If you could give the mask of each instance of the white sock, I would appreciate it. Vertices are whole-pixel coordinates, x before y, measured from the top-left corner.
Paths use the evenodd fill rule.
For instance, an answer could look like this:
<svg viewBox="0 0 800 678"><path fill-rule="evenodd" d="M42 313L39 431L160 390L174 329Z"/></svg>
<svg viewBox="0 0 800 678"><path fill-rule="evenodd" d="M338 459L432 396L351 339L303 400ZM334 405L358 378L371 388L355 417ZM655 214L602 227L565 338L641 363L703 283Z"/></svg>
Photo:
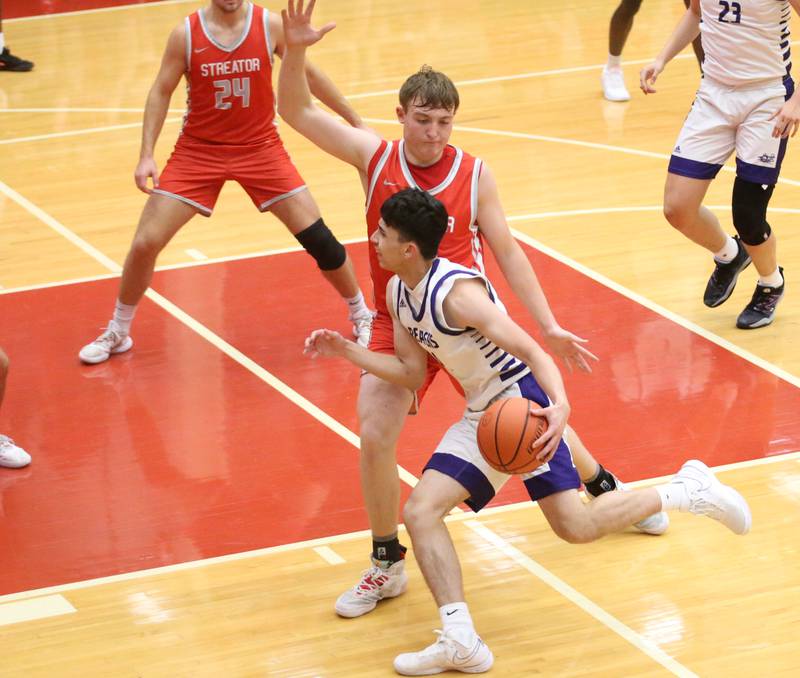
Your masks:
<svg viewBox="0 0 800 678"><path fill-rule="evenodd" d="M722 263L727 263L733 260L737 256L739 249L736 240L732 237L728 235L724 246L718 251L714 253L714 259Z"/></svg>
<svg viewBox="0 0 800 678"><path fill-rule="evenodd" d="M2 51L5 47L4 35L2 31L0 31L0 52L2 52Z"/></svg>
<svg viewBox="0 0 800 678"><path fill-rule="evenodd" d="M767 276L760 276L757 284L764 287L780 287L783 283L783 278L777 266L773 273Z"/></svg>
<svg viewBox="0 0 800 678"><path fill-rule="evenodd" d="M476 633L466 602L455 602L441 606L439 610L444 632L449 632L448 634L460 643L466 646L470 646L472 642L473 637Z"/></svg>
<svg viewBox="0 0 800 678"><path fill-rule="evenodd" d="M369 309L366 305L364 297L360 289L356 296L349 298L344 298L349 308L349 317L352 318L360 317L369 313Z"/></svg>
<svg viewBox="0 0 800 678"><path fill-rule="evenodd" d="M119 329L121 333L125 335L129 334L130 326L136 311L136 305L130 305L124 304L117 300L115 304L114 314L112 319Z"/></svg>
<svg viewBox="0 0 800 678"><path fill-rule="evenodd" d="M690 501L688 492L685 483L681 482L673 482L668 484L659 485L655 487L661 499L662 507L662 511L674 510L687 511L689 507Z"/></svg>
<svg viewBox="0 0 800 678"><path fill-rule="evenodd" d="M607 64L607 69L621 69L621 55L616 56L609 54Z"/></svg>

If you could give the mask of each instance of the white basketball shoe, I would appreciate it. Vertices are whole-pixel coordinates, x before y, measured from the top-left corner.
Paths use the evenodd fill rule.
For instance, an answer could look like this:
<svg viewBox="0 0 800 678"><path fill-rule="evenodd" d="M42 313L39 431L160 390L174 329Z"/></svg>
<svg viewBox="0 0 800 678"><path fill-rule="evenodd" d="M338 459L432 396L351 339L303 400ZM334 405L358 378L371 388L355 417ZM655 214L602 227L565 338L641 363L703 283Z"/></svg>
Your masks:
<svg viewBox="0 0 800 678"><path fill-rule="evenodd" d="M111 354L116 354L125 352L131 349L133 344L132 338L128 335L123 333L114 321L111 320L106 330L91 343L84 346L79 353L79 357L82 362L89 364L97 364L108 360Z"/></svg>
<svg viewBox="0 0 800 678"><path fill-rule="evenodd" d="M443 632L436 629L437 640L431 645L418 652L399 654L394 661L394 668L399 674L413 676L438 674L447 671L458 671L466 673L484 673L492 667L494 660L492 652L472 628L467 629L451 629Z"/></svg>
<svg viewBox="0 0 800 678"><path fill-rule="evenodd" d="M361 579L357 585L340 595L335 604L335 611L342 617L352 618L360 616L372 611L380 600L398 596L406 591L408 578L404 571L405 560L399 560L387 568L382 568L376 560L372 558L372 567L363 573Z"/></svg>
<svg viewBox="0 0 800 678"><path fill-rule="evenodd" d="M630 95L625 85L623 72L621 68L609 68L605 66L602 71L601 80L604 96L607 100L615 102L622 102L630 100Z"/></svg>
<svg viewBox="0 0 800 678"><path fill-rule="evenodd" d="M368 346L371 336L374 314L371 310L366 313L356 316L352 316L349 318L353 325L353 334L358 344L366 348Z"/></svg>
<svg viewBox="0 0 800 678"><path fill-rule="evenodd" d="M0 435L0 466L11 468L21 468L31 464L31 456L23 449L16 445L12 439L4 435Z"/></svg>
<svg viewBox="0 0 800 678"><path fill-rule="evenodd" d="M693 514L710 517L720 522L737 535L743 535L750 531L752 520L751 512L746 501L735 489L720 482L709 468L700 460L691 460L686 462L672 479L671 484L683 483L690 499L687 511Z"/></svg>

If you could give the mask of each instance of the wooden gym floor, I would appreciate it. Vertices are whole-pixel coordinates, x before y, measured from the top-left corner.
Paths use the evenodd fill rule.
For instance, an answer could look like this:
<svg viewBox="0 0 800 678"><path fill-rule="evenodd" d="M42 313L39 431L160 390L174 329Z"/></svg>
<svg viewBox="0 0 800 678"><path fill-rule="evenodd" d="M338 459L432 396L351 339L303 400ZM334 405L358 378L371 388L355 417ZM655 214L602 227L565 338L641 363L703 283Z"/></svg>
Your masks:
<svg viewBox="0 0 800 678"><path fill-rule="evenodd" d="M393 655L431 643L437 612L412 557L409 593L359 620L338 620L332 603L366 565L369 545L359 487L355 406L358 372L340 363L312 363L301 356L302 338L319 325L347 330L343 309L274 217L257 214L239 186L227 185L211 219L194 219L164 251L154 283L135 320L133 351L94 368L78 365L77 352L110 317L120 270L144 197L132 184L143 104L170 28L202 3L182 0L98 9L121 2L5 2L4 33L14 52L37 63L32 74L0 74L0 342L13 362L0 425L35 457L26 470L0 470L0 676L390 676ZM709 257L673 232L659 212L666 160L699 79L689 51L667 67L654 98L634 92L637 69L658 51L683 9L679 0L644 1L624 54L631 103L604 102L598 86L613 1L569 0L560 3L410 2L319 0L319 21L336 20L338 28L310 52L376 130L390 138L400 133L393 116L398 86L424 62L450 74L463 99L453 140L494 168L511 227L530 255L561 323L587 339L601 360L593 375L565 375L573 406L573 423L596 456L625 480L644 485L672 474L686 458L701 457L747 497L753 510L754 530L743 539L694 516L674 515L670 532L656 539L630 531L584 547L560 543L514 480L484 513L458 512L450 520L476 625L496 654L496 676L795 675L800 668L795 629L800 621L800 511L800 299L793 287L800 264L800 158L791 143L770 213L789 287L773 327L749 333L734 329L735 317L752 292L755 274L749 269L726 305L711 311L701 304ZM283 125L281 133L330 225L348 245L364 288L368 289L361 188L355 174L319 152ZM433 447L462 404L442 380L403 434L398 458L406 497ZM728 226L732 172L725 170L713 184L707 201ZM162 166L179 128L184 95L177 92L157 149ZM517 319L533 329L496 273L493 278Z"/></svg>

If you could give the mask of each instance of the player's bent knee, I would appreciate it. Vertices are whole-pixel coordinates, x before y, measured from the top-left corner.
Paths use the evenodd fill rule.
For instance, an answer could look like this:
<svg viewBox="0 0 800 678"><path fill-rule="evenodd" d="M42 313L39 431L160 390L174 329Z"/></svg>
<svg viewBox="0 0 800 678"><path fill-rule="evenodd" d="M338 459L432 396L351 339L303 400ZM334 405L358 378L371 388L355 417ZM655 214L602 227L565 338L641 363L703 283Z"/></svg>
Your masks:
<svg viewBox="0 0 800 678"><path fill-rule="evenodd" d="M403 508L402 515L403 522L407 529L412 533L416 530L427 525L440 521L447 512L441 510L434 505L425 500L415 499L412 492L412 495L406 502Z"/></svg>
<svg viewBox="0 0 800 678"><path fill-rule="evenodd" d="M583 544L593 542L597 537L596 533L591 524L576 520L574 521L566 521L555 523L551 523L551 527L556 535L567 543L574 544Z"/></svg>
<svg viewBox="0 0 800 678"><path fill-rule="evenodd" d="M669 199L665 199L663 210L663 214L666 220L677 230L682 231L689 226L693 219L692 217L696 218L696 211L694 215L684 206L678 200L673 200Z"/></svg>
<svg viewBox="0 0 800 678"><path fill-rule="evenodd" d="M763 244L770 237L771 229L766 219L766 211L775 185L763 185L747 181L737 176L734 183L732 202L732 213L734 226L742 241L748 245L755 246Z"/></svg>
<svg viewBox="0 0 800 678"><path fill-rule="evenodd" d="M344 247L336 238L321 218L294 236L301 245L315 260L320 270L327 271L338 269L345 263L347 255Z"/></svg>
<svg viewBox="0 0 800 678"><path fill-rule="evenodd" d="M158 255L166 245L162 238L139 234L135 236L131 248L131 253L137 257L146 257L150 258Z"/></svg>

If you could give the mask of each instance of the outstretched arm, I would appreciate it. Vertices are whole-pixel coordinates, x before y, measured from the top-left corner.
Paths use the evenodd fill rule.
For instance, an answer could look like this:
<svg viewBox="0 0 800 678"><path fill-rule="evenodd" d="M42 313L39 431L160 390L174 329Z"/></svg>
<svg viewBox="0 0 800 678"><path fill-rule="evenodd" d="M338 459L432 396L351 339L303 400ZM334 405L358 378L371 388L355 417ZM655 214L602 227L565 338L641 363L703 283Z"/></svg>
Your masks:
<svg viewBox="0 0 800 678"><path fill-rule="evenodd" d="M363 124L359 115L352 107L329 77L320 68L305 60L305 73L311 94L342 118L353 127L362 128ZM270 33L272 37L274 46L274 51L282 60L285 54L285 43L283 33L283 25L282 18L276 14L270 13L269 17L270 25Z"/></svg>
<svg viewBox="0 0 800 678"><path fill-rule="evenodd" d="M645 94L656 93L654 86L658 76L664 69L667 63L693 41L700 34L700 13L699 0L691 0L690 4L666 44L653 63L641 69L640 74L640 87Z"/></svg>
<svg viewBox="0 0 800 678"><path fill-rule="evenodd" d="M517 297L523 302L531 316L535 319L550 350L564 360L571 371L573 363L582 371L591 372L589 361L599 359L583 346L587 341L560 327L553 314L534 270L524 252L510 232L499 197L495 180L488 167L484 164L479 181L478 225L494 255L505 277Z"/></svg>
<svg viewBox="0 0 800 678"><path fill-rule="evenodd" d="M564 432L570 412L570 408L562 378L554 362L538 343L489 299L487 290L482 280L458 280L444 301L443 308L447 323L452 327L473 327L503 350L525 362L531 369L536 379L552 402L549 406L533 412L538 415L545 416L549 422L548 431L537 441L537 445L546 442L538 457L545 462L552 457Z"/></svg>
<svg viewBox="0 0 800 678"><path fill-rule="evenodd" d="M338 356L346 359L355 365L379 378L414 391L421 387L425 378L427 366L427 353L410 335L399 322L390 306L389 311L393 321L395 355L372 352L352 341L345 339L337 332L325 329L316 330L306 339L304 353L314 358L318 356ZM386 293L391 298L391 288ZM390 279L389 286L394 283Z"/></svg>
<svg viewBox="0 0 800 678"><path fill-rule="evenodd" d="M349 127L341 124L339 120L314 104L306 73L307 64L305 56L306 49L321 39L336 24L328 24L319 29L313 28L310 22L314 4L312 0L304 12L302 0L295 9L293 0L289 0L288 8L282 11L282 22L283 56L278 82L278 112L287 123L323 150L365 172L372 157L380 144L380 140L372 132L360 128L361 120L337 90L333 94L331 81L312 66L310 81L317 88L316 95L325 103L351 123L359 126Z"/></svg>
<svg viewBox="0 0 800 678"><path fill-rule="evenodd" d="M153 157L155 145L161 131L168 110L171 97L186 69L185 43L186 39L184 25L180 24L170 33L159 71L148 95L144 114L140 155L140 159L135 171L135 183L142 192L150 193L147 183L148 177L152 177L154 187L158 187L158 170Z"/></svg>

